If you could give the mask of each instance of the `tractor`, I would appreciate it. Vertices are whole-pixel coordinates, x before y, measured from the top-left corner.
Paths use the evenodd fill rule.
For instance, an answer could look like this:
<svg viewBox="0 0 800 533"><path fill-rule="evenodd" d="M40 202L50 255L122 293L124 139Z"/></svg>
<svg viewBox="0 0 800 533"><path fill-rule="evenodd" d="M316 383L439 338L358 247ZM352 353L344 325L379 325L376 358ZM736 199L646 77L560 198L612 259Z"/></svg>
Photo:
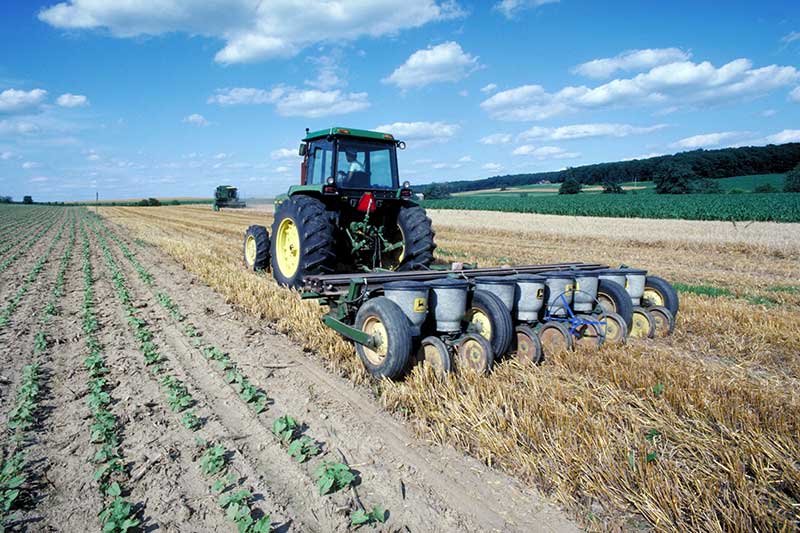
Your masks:
<svg viewBox="0 0 800 533"><path fill-rule="evenodd" d="M412 201L412 190L409 181L400 182L397 159L397 149L405 149L405 143L395 139L393 134L340 127L311 132L307 129L299 149L302 160L299 185L292 185L287 192L275 198L275 212L270 234L264 226L250 226L244 235L244 263L250 270L270 269L278 284L301 289L305 276L349 272L402 271L425 269L432 263L435 246L432 225L423 208Z"/></svg>
<svg viewBox="0 0 800 533"><path fill-rule="evenodd" d="M220 185L215 190L213 207L214 211L218 211L222 208L242 208L246 207L246 203L239 200L238 193L238 189L235 187L227 185Z"/></svg>

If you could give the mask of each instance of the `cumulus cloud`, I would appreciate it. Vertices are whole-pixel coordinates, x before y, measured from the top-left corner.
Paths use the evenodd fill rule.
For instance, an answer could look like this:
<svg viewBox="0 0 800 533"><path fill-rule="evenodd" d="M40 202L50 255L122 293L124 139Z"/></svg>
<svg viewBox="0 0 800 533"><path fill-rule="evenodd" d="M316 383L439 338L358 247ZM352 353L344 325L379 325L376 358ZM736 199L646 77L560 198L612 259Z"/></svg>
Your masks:
<svg viewBox="0 0 800 533"><path fill-rule="evenodd" d="M563 114L580 110L639 105L711 104L766 94L775 89L796 83L800 78L800 72L793 66L771 65L755 69L749 59L737 59L718 68L707 62L697 63L686 61L657 66L632 78L616 79L593 88L582 86L567 86L554 93L547 92L541 85L525 85L497 93L482 102L480 106L494 118L515 121L541 120Z"/></svg>
<svg viewBox="0 0 800 533"><path fill-rule="evenodd" d="M151 0L144 2L105 2L97 0L67 0L41 10L38 15L39 19L57 28L72 29L106 29L115 37L124 38L180 32L224 40L225 46L216 53L215 60L223 64L250 62L267 58L291 56L313 43L332 41L353 40L366 36L377 37L439 21L464 16L461 8L453 0L406 0L400 9L393 0L372 0L368 2L349 2L346 8L341 3L322 0L288 0L264 2L259 0L219 0L211 2L187 2L179 0Z"/></svg>
<svg viewBox="0 0 800 533"><path fill-rule="evenodd" d="M559 147L553 146L545 146L537 147L533 145L522 145L513 150L513 155L518 155L531 156L541 160L550 159L567 159L580 157L580 154L575 152L569 152Z"/></svg>
<svg viewBox="0 0 800 533"><path fill-rule="evenodd" d="M800 32L794 31L793 31L781 38L782 42L787 44L796 41L800 40Z"/></svg>
<svg viewBox="0 0 800 533"><path fill-rule="evenodd" d="M14 113L29 110L38 106L43 102L47 94L46 90L36 88L29 91L9 89L0 92L0 113Z"/></svg>
<svg viewBox="0 0 800 533"><path fill-rule="evenodd" d="M13 135L29 135L40 131L40 127L36 124L31 122L25 121L0 120L0 135L4 135L8 134Z"/></svg>
<svg viewBox="0 0 800 533"><path fill-rule="evenodd" d="M800 102L800 86L794 88L789 94L790 101L791 100L796 102Z"/></svg>
<svg viewBox="0 0 800 533"><path fill-rule="evenodd" d="M193 113L183 118L182 122L201 127L206 126L210 124L208 120L202 115L197 113Z"/></svg>
<svg viewBox="0 0 800 533"><path fill-rule="evenodd" d="M715 147L735 143L751 135L751 132L741 131L728 131L724 132L719 132L697 135L681 139L671 145L678 148L694 149L708 147Z"/></svg>
<svg viewBox="0 0 800 533"><path fill-rule="evenodd" d="M486 93L490 93L494 92L497 88L497 85L493 83L490 83L481 88L481 92Z"/></svg>
<svg viewBox="0 0 800 533"><path fill-rule="evenodd" d="M546 4L559 2L559 0L502 0L493 7L509 19L514 17L518 12L528 8L535 8Z"/></svg>
<svg viewBox="0 0 800 533"><path fill-rule="evenodd" d="M0 160L9 160L15 157L15 153L8 151L2 151L4 152L0 152Z"/></svg>
<svg viewBox="0 0 800 533"><path fill-rule="evenodd" d="M640 71L661 65L688 60L691 54L676 48L663 48L661 49L644 49L627 51L611 58L602 58L583 63L573 68L573 73L593 78L607 78L618 71Z"/></svg>
<svg viewBox="0 0 800 533"><path fill-rule="evenodd" d="M21 165L23 169L33 169L38 168L42 165L40 163L31 161L26 161Z"/></svg>
<svg viewBox="0 0 800 533"><path fill-rule="evenodd" d="M786 129L774 134L769 136L765 138L765 144L779 144L793 142L800 142L800 129Z"/></svg>
<svg viewBox="0 0 800 533"><path fill-rule="evenodd" d="M512 135L507 133L496 133L481 138L479 141L481 144L490 145L506 144L512 142Z"/></svg>
<svg viewBox="0 0 800 533"><path fill-rule="evenodd" d="M208 98L207 102L225 106L234 105L259 104L274 104L278 113L283 116L298 116L313 118L351 113L365 109L370 106L366 92L348 93L338 90L330 91L323 91L315 89L306 90L289 87L277 87L268 91L254 88L229 88L217 90L215 94Z"/></svg>
<svg viewBox="0 0 800 533"><path fill-rule="evenodd" d="M478 58L464 52L458 43L451 41L439 45L416 51L388 77L382 80L385 83L393 84L402 89L420 87L439 82L455 82L464 78L479 67Z"/></svg>
<svg viewBox="0 0 800 533"><path fill-rule="evenodd" d="M544 139L547 140L565 140L604 136L613 137L625 137L633 135L650 133L665 128L666 124L659 124L651 126L642 127L634 126L627 124L605 123L597 123L593 124L580 124L564 126L553 128L535 126L523 132L519 136L520 140Z"/></svg>
<svg viewBox="0 0 800 533"><path fill-rule="evenodd" d="M419 144L433 142L442 142L451 138L457 134L460 128L457 124L451 124L443 122L398 122L380 125L375 128L378 131L384 131L392 134L397 138L410 141L415 141Z"/></svg>
<svg viewBox="0 0 800 533"><path fill-rule="evenodd" d="M83 107L89 105L88 98L84 95L77 95L69 93L65 93L57 98L57 104L62 107L70 108L79 107Z"/></svg>
<svg viewBox="0 0 800 533"><path fill-rule="evenodd" d="M480 167L484 170L491 171L498 171L502 169L504 167L500 164L491 162L492 163L487 163L481 166L483 167Z"/></svg>
<svg viewBox="0 0 800 533"><path fill-rule="evenodd" d="M298 151L295 149L285 148L282 148L271 151L271 158L276 160L291 159L298 157Z"/></svg>

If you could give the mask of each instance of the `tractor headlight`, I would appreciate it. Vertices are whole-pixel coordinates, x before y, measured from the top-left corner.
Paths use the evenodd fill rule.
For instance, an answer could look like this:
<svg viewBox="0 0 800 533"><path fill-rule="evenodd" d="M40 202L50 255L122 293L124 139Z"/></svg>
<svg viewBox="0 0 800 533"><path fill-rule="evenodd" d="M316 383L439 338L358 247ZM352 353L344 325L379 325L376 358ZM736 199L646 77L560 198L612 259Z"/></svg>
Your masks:
<svg viewBox="0 0 800 533"><path fill-rule="evenodd" d="M411 185L409 181L404 181L401 188L408 189L412 186Z"/></svg>
<svg viewBox="0 0 800 533"><path fill-rule="evenodd" d="M329 185L334 185L335 183L335 179L333 176L329 176L326 180L326 184Z"/></svg>

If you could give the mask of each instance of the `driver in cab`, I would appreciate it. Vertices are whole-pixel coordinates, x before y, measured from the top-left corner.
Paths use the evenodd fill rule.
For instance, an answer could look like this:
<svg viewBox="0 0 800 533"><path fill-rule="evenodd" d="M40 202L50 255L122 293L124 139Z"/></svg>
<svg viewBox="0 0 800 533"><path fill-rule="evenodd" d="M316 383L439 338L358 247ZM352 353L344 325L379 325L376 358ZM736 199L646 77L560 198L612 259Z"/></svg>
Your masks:
<svg viewBox="0 0 800 533"><path fill-rule="evenodd" d="M358 178L362 176L365 171L365 167L357 158L357 153L350 151L345 151L345 156L347 164L347 171L340 170L338 173L343 177L346 185L351 186L355 186L354 181L361 181L353 178ZM338 167L342 169L342 166Z"/></svg>

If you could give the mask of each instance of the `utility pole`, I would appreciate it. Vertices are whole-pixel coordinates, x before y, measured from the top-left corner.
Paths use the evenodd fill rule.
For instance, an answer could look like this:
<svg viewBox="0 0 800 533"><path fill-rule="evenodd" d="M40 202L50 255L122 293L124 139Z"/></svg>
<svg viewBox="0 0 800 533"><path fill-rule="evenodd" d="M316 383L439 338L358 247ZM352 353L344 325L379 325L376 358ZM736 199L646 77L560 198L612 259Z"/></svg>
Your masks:
<svg viewBox="0 0 800 533"><path fill-rule="evenodd" d="M98 214L99 200L99 191L96 191L96 214Z"/></svg>

